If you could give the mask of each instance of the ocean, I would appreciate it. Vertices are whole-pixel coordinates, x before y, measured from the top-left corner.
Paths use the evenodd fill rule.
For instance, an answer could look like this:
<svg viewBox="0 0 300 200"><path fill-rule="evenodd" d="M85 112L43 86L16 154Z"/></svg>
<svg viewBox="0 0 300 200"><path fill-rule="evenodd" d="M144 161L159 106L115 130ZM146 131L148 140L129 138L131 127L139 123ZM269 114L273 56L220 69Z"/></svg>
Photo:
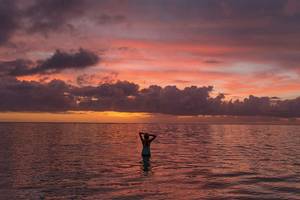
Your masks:
<svg viewBox="0 0 300 200"><path fill-rule="evenodd" d="M15 199L120 199L172 199L176 200L203 199L214 199L218 200L229 199L300 199L300 126L286 125L278 125L182 124L99 124L77 123L0 123L0 199L6 200ZM149 132L157 135L151 146L152 157L148 160L142 159L141 152L142 146L138 135L139 131Z"/></svg>

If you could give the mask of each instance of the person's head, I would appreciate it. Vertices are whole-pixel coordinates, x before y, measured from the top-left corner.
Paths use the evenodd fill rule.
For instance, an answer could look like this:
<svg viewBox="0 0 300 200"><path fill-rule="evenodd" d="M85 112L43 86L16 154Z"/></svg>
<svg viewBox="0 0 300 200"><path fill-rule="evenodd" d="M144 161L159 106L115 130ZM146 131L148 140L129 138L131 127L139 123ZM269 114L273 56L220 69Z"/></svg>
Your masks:
<svg viewBox="0 0 300 200"><path fill-rule="evenodd" d="M149 139L149 135L150 134L146 133L145 132L144 137L147 141Z"/></svg>

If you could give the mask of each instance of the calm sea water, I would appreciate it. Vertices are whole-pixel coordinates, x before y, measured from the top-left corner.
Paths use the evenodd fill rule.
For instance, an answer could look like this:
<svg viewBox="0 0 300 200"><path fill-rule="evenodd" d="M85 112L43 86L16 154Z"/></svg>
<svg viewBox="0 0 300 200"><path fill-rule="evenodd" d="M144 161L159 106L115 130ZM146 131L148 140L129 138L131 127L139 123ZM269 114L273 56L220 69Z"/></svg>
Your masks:
<svg viewBox="0 0 300 200"><path fill-rule="evenodd" d="M300 199L300 126L260 125L207 125L185 124L58 124L36 123L0 123L0 199L156 199L260 199ZM140 157L141 145L137 133L142 130L157 134L158 138L152 144L152 158L148 162Z"/></svg>

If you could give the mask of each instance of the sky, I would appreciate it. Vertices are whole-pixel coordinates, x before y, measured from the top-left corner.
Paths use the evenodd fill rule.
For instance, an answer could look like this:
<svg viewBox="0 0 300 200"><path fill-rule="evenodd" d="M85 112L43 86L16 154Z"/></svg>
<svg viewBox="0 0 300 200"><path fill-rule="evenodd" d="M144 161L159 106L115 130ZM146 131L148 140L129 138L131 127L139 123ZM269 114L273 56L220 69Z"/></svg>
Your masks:
<svg viewBox="0 0 300 200"><path fill-rule="evenodd" d="M0 115L6 115L5 112L64 112L72 110L79 111L113 111L157 113L180 115L218 114L224 115L266 115L295 117L300 116L300 94L300 1L294 0L110 0L0 0L0 96Z"/></svg>

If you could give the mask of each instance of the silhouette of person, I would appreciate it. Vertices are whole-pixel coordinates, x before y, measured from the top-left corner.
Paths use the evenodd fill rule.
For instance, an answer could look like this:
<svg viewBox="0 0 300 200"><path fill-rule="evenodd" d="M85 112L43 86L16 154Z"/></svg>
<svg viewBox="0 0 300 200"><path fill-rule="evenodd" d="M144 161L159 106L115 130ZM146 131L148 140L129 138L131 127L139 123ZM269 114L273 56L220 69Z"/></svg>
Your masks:
<svg viewBox="0 0 300 200"><path fill-rule="evenodd" d="M140 132L139 133L139 134L141 141L143 145L142 154L143 157L151 157L150 145L152 141L156 138L156 135Z"/></svg>

